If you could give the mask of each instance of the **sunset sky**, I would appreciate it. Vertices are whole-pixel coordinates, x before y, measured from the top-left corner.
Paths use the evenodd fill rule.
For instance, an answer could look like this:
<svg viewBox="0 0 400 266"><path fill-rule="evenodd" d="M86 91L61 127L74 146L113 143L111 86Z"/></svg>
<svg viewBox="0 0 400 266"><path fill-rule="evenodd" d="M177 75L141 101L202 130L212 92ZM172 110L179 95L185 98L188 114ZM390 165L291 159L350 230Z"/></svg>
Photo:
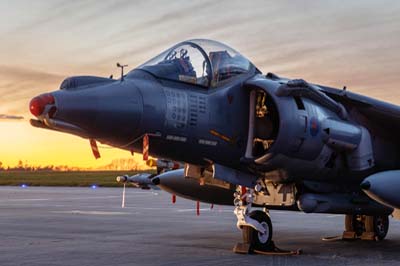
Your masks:
<svg viewBox="0 0 400 266"><path fill-rule="evenodd" d="M119 76L119 71L115 66L115 62L121 62L133 68L177 42L192 38L206 38L215 39L230 45L248 58L265 73L270 72L292 78L302 78L312 82L339 87L346 85L349 90L400 105L400 1L263 1L176 1L130 0L106 1L88 0L84 1L62 0L14 1L0 0L0 161L7 165L15 165L19 159L37 165L67 165L85 167L95 167L109 163L114 158L130 158L129 152L106 148L99 148L103 158L95 161L87 140L65 134L37 129L30 126L28 104L31 98L40 93L56 90L65 77L75 75Z"/></svg>

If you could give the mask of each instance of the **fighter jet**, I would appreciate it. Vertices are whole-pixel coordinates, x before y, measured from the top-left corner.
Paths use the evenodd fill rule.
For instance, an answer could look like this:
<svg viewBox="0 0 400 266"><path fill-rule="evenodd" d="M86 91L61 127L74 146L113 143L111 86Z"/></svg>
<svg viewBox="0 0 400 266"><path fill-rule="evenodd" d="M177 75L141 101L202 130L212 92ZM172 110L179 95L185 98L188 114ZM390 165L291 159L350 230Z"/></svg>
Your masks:
<svg viewBox="0 0 400 266"><path fill-rule="evenodd" d="M160 186L165 180L173 180L175 185L170 192L208 202L219 201L234 205L238 228L243 231L244 246L250 250L270 250L272 243L272 225L268 210L278 209L314 213L344 214L345 220L344 239L383 240L388 232L390 215L400 206L400 141L397 136L400 132L400 107L353 93L345 88L337 89L308 82L302 79L283 78L272 73L264 74L251 62L235 50L217 41L196 39L181 42L127 73L123 73L124 66L120 65L122 73L119 79L90 76L76 76L65 79L58 90L35 97L30 101L30 111L37 118L30 121L33 126L72 134L89 139L94 153L98 157L97 142L125 150L185 163L184 168L165 172L150 179Z"/></svg>

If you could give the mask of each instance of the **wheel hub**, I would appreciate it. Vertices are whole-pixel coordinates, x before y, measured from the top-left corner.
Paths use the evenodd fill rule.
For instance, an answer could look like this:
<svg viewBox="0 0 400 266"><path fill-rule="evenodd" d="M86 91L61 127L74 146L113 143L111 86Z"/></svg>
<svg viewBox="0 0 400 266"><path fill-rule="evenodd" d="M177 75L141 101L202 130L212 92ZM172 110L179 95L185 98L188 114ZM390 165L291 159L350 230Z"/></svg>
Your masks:
<svg viewBox="0 0 400 266"><path fill-rule="evenodd" d="M377 217L376 224L376 229L379 234L381 234L385 233L385 227L384 225L383 220L380 216L378 219Z"/></svg>
<svg viewBox="0 0 400 266"><path fill-rule="evenodd" d="M261 226L265 229L265 233L258 232L258 239L260 243L264 244L268 241L269 235L268 224L265 222L261 222Z"/></svg>

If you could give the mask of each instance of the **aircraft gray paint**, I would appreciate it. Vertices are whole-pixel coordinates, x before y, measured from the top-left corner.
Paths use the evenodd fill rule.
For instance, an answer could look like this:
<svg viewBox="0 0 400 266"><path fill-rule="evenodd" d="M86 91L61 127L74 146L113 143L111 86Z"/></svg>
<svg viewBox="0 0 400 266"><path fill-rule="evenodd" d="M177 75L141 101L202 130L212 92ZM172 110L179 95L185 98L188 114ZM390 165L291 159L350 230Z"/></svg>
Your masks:
<svg viewBox="0 0 400 266"><path fill-rule="evenodd" d="M345 88L341 90L313 84L300 79L290 80L271 73L264 75L248 60L230 47L215 41L198 39L180 43L117 79L86 76L71 77L63 81L59 90L37 96L30 102L30 111L38 118L30 120L33 126L69 133L133 152L142 152L144 135L149 136L151 156L185 163L186 168L164 172L150 180L168 191L191 199L209 202L234 204L239 228L243 230L245 243L250 250L271 250L272 226L268 213L259 210L251 211L253 206L275 209L295 210L310 213L337 213L346 215L344 238L384 239L389 225L388 217L400 204L398 171L400 163L398 135L399 131L400 107L350 92Z"/></svg>

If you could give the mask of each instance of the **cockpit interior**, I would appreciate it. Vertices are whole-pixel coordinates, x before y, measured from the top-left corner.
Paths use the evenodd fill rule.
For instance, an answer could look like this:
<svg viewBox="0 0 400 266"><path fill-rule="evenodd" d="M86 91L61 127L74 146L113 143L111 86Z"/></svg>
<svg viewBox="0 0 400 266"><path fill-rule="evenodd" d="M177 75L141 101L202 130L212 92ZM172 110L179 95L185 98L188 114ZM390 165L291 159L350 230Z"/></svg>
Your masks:
<svg viewBox="0 0 400 266"><path fill-rule="evenodd" d="M150 73L158 78L194 84L206 87L217 87L236 77L255 71L255 68L252 63L240 54L231 48L221 43L211 40L197 39L183 42L175 45L137 68Z"/></svg>

